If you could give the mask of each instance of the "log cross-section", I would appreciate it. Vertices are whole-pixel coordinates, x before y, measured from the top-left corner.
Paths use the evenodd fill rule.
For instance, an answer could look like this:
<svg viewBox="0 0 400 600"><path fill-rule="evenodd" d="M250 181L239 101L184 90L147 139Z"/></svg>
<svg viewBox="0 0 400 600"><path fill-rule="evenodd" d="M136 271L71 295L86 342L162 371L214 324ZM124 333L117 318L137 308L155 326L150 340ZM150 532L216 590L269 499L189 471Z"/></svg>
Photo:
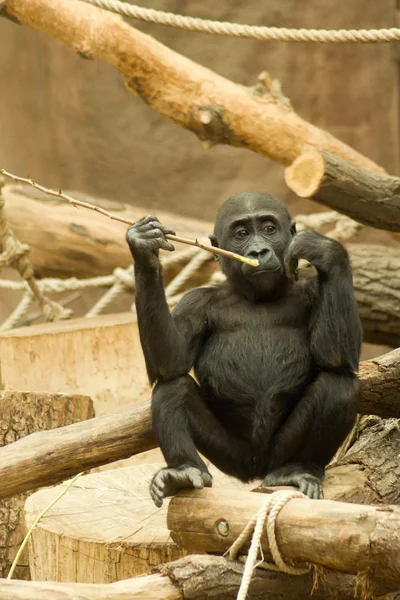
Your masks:
<svg viewBox="0 0 400 600"><path fill-rule="evenodd" d="M285 171L285 179L288 186L300 197L311 198L366 225L394 232L400 232L400 178L375 173L353 165L342 158L325 151L309 149L297 158Z"/></svg>

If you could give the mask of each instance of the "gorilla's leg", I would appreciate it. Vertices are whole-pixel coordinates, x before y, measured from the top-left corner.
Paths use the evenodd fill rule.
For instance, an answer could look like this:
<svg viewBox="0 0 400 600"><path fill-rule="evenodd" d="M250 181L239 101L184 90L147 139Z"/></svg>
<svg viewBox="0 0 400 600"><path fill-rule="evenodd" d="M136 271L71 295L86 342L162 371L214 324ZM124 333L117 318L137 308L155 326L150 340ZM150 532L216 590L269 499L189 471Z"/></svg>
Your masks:
<svg viewBox="0 0 400 600"><path fill-rule="evenodd" d="M361 385L355 376L330 372L320 372L312 384L308 387L289 417L274 437L268 472L263 482L264 486L294 485L311 498L323 498L322 483L325 468L351 429L355 421Z"/></svg>
<svg viewBox="0 0 400 600"><path fill-rule="evenodd" d="M208 408L201 398L199 386L189 374L172 380L159 382L154 389L152 399L153 428L168 466L157 473L151 483L150 490L153 500L157 506L161 506L163 498L174 494L181 489L191 487L199 488L212 486L212 480L204 461L200 458L197 449L224 472L245 480L251 479L253 466L250 446L226 430Z"/></svg>

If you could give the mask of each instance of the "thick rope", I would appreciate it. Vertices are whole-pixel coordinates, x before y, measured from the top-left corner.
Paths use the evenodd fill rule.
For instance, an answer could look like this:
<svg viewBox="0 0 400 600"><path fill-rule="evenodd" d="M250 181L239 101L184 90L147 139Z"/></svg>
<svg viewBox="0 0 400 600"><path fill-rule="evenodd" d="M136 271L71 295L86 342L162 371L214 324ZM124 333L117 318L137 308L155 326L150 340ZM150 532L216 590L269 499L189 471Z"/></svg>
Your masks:
<svg viewBox="0 0 400 600"><path fill-rule="evenodd" d="M250 521L237 539L228 550L229 558L236 561L239 552L243 545L251 539L251 543L244 570L241 583L237 597L237 600L245 600L247 595L254 569L258 566L272 570L282 572L291 575L304 575L310 571L310 567L302 568L294 567L285 562L279 550L276 538L276 522L278 514L289 501L294 498L306 498L301 492L280 490L271 494L267 495L257 515ZM269 546L274 562L270 563L262 561L256 565L256 564L261 537L264 531L265 522L267 522L266 531Z"/></svg>
<svg viewBox="0 0 400 600"><path fill-rule="evenodd" d="M240 37L268 41L309 42L324 43L383 43L400 41L400 28L379 29L341 30L279 28L275 27L257 26L201 19L142 7L117 0L86 0L88 3L134 19L197 32L234 37Z"/></svg>

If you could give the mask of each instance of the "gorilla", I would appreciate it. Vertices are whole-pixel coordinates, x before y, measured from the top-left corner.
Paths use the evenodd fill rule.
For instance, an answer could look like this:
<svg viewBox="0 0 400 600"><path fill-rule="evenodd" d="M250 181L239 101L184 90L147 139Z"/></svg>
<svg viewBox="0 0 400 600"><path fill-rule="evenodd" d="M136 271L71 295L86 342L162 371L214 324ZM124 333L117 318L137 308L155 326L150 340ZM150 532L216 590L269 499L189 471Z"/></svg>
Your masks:
<svg viewBox="0 0 400 600"><path fill-rule="evenodd" d="M258 261L259 266L255 267L224 257L218 257L227 280L222 284L194 289L185 294L171 314L165 297L159 249L175 250L165 235L175 233L152 216L147 216L129 228L126 238L134 260L138 326L149 379L154 386L152 396L153 427L167 464L153 478L149 490L156 506L161 506L164 498L184 488L212 486L212 478L199 452L222 471L245 482L260 478L264 486L293 485L310 498L322 498L324 470L355 422L361 386L356 374L359 362L362 333L352 286L352 272L348 254L340 243L311 230L296 233L296 225L284 203L268 194L248 192L228 199L219 209L211 241L212 245ZM315 269L304 269L297 275L298 259L306 259ZM193 368L195 378L189 374Z"/></svg>

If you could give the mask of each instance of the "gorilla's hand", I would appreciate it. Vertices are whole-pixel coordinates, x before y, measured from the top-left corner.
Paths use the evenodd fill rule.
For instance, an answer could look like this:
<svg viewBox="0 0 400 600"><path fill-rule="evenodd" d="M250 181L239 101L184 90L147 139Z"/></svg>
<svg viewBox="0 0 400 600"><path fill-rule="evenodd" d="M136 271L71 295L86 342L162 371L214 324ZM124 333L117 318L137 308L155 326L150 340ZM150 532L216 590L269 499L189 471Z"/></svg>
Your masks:
<svg viewBox="0 0 400 600"><path fill-rule="evenodd" d="M201 489L204 487L212 487L212 476L207 472L201 472L198 468L186 465L176 468L165 468L160 470L154 477L150 485L150 493L154 503L157 507L161 507L165 497L173 495L182 489L189 488Z"/></svg>
<svg viewBox="0 0 400 600"><path fill-rule="evenodd" d="M129 228L126 234L126 239L133 257L136 263L157 264L158 262L159 249L161 248L165 250L172 251L176 248L165 238L166 234L176 235L173 230L161 224L155 216L146 216Z"/></svg>
<svg viewBox="0 0 400 600"><path fill-rule="evenodd" d="M319 273L328 275L335 266L348 266L348 257L347 252L341 244L335 240L329 238L312 230L307 230L298 233L291 242L285 257L285 266L287 277L292 280L296 278L298 262L301 259L305 259L315 267Z"/></svg>

